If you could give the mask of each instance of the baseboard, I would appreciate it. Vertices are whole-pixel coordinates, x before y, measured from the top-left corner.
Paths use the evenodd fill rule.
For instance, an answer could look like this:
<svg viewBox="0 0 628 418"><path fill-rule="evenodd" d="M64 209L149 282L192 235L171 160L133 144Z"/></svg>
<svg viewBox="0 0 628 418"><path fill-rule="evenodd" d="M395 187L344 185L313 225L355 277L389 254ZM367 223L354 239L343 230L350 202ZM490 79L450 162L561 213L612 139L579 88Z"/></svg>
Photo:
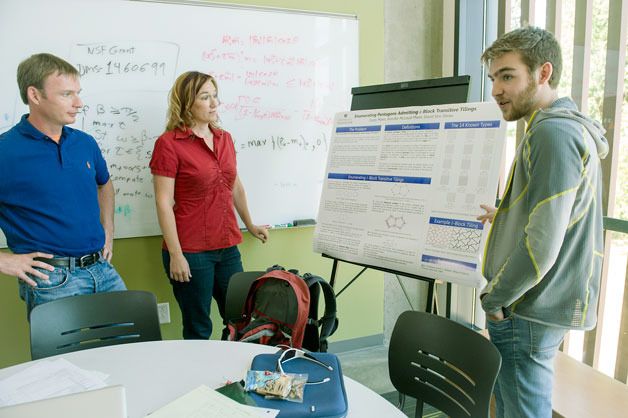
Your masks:
<svg viewBox="0 0 628 418"><path fill-rule="evenodd" d="M345 340L332 342L329 343L328 351L334 353L339 353L361 349L375 346L379 346L383 345L384 338L384 334L377 334L368 336Z"/></svg>

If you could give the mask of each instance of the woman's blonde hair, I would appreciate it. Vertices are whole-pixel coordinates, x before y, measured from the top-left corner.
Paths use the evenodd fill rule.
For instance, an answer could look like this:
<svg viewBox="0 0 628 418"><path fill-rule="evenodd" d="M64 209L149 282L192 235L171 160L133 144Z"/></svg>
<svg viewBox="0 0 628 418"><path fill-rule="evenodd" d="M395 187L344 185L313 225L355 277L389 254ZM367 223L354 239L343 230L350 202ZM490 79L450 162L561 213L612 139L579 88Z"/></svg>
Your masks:
<svg viewBox="0 0 628 418"><path fill-rule="evenodd" d="M191 109L202 86L203 86L209 79L218 91L216 80L210 75L195 71L190 71L182 74L177 78L169 94L169 98L168 119L166 129L168 131L178 128L182 130L193 126L194 120ZM210 122L211 128L220 128L215 122Z"/></svg>

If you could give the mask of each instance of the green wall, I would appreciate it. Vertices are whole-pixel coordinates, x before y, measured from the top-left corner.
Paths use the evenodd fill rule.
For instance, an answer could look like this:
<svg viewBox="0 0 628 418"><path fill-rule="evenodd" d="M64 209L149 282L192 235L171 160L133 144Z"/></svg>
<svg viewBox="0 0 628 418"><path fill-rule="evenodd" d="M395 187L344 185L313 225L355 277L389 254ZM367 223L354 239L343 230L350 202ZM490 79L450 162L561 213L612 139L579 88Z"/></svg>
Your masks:
<svg viewBox="0 0 628 418"><path fill-rule="evenodd" d="M319 0L315 2L303 0L241 0L222 2L229 3L350 14L358 16L360 29L359 62L361 85L382 83L384 79L384 0ZM172 323L161 325L164 339L181 339L180 314L162 268L160 252L161 237L146 237L115 240L113 263L130 289L148 290L156 294L158 302L170 302ZM328 278L331 271L331 262L311 250L313 228L295 228L297 229L271 230L270 241L263 245L246 235L241 247L245 270L264 269L271 264L279 264L305 272L309 271ZM339 329L330 341L338 341L383 333L383 279L381 273L368 271L338 298ZM0 368L30 360L28 329L23 302L19 299L16 279L0 275ZM344 263L338 270L336 289L340 289L359 269ZM215 304L211 315L216 324L220 322Z"/></svg>

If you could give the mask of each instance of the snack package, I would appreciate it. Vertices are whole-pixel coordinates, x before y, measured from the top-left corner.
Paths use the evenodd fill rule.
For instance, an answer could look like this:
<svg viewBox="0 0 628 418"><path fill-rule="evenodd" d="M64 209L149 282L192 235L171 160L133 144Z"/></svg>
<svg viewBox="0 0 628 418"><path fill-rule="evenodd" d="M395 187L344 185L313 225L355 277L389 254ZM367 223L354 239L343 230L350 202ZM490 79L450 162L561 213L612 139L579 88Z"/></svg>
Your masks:
<svg viewBox="0 0 628 418"><path fill-rule="evenodd" d="M283 398L287 398L290 392L292 384L292 377L276 372L265 371L249 370L247 373L245 390L250 391L254 391L260 394Z"/></svg>
<svg viewBox="0 0 628 418"><path fill-rule="evenodd" d="M292 382L290 391L288 395L285 399L289 401L294 402L302 403L304 394L305 387L308 380L308 374L287 374L292 377Z"/></svg>

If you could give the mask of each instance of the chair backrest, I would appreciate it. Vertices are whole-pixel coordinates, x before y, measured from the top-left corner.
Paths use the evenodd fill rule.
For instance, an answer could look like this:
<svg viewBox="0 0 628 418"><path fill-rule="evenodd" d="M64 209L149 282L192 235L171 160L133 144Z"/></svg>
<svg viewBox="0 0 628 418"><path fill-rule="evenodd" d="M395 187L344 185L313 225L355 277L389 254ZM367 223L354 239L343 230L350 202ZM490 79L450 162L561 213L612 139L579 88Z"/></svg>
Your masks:
<svg viewBox="0 0 628 418"><path fill-rule="evenodd" d="M161 340L161 334L156 299L151 292L130 290L73 296L60 299L37 306L32 310L30 318L31 353L32 360L64 353L111 345L136 342Z"/></svg>
<svg viewBox="0 0 628 418"><path fill-rule="evenodd" d="M488 417L491 395L501 363L501 357L496 347L487 339L478 333L464 326L446 318L424 312L406 311L400 315L393 330L389 350L389 370L391 381L399 393L417 398L417 411L424 401L453 418L464 417Z"/></svg>
<svg viewBox="0 0 628 418"><path fill-rule="evenodd" d="M248 271L233 274L230 279L226 294L225 309L225 313L224 320L228 322L240 319L251 284L259 277L260 277L266 273L263 271Z"/></svg>

